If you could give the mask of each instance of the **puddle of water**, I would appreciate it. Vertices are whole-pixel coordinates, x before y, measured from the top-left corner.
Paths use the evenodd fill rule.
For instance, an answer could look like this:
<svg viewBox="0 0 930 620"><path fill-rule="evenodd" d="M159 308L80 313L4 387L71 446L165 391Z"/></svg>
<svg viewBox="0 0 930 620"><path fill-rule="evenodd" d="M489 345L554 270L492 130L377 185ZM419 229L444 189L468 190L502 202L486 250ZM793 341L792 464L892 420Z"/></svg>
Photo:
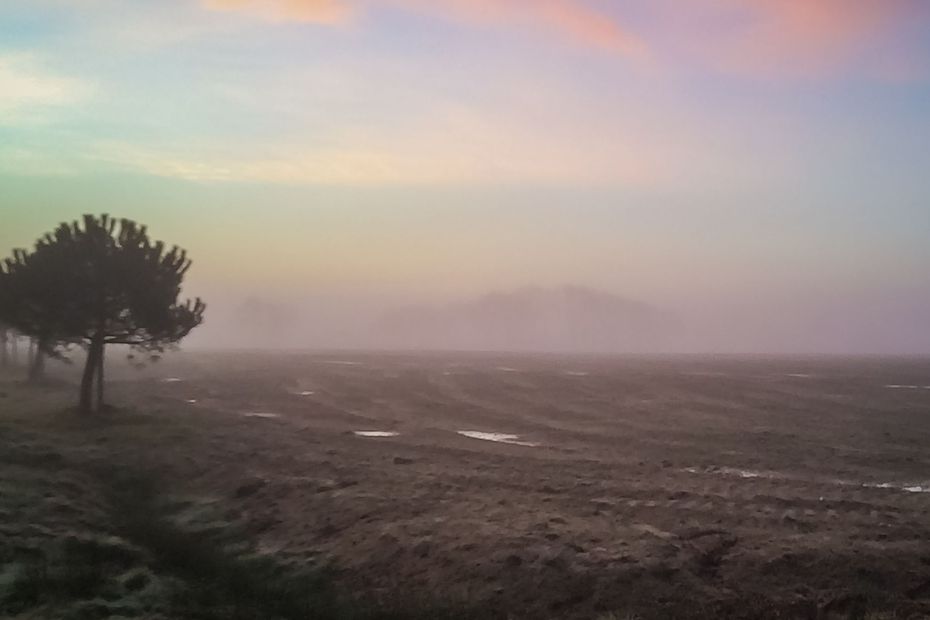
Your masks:
<svg viewBox="0 0 930 620"><path fill-rule="evenodd" d="M564 375L578 377L588 376L590 373L583 371L564 371Z"/></svg>
<svg viewBox="0 0 930 620"><path fill-rule="evenodd" d="M748 479L757 478L791 480L812 481L816 482L819 480L799 477L794 478L777 472L767 472L721 467L709 467L705 468L687 467L683 471L694 474L721 475L738 477ZM867 482L857 482L839 479L825 481L828 483L848 487L858 486L864 488L882 489L914 493L930 493L930 486L916 485L909 483L897 483L885 482L881 483Z"/></svg>
<svg viewBox="0 0 930 620"><path fill-rule="evenodd" d="M811 378L814 376L813 375L805 373L790 373L786 374L787 377L796 378Z"/></svg>
<svg viewBox="0 0 930 620"><path fill-rule="evenodd" d="M862 483L861 487L862 486L868 488L892 489L896 487L890 483ZM838 481L839 484L846 484L842 481Z"/></svg>
<svg viewBox="0 0 930 620"><path fill-rule="evenodd" d="M861 486L867 488L888 489L901 491L909 493L930 493L930 486L914 485L907 483L862 483Z"/></svg>
<svg viewBox="0 0 930 620"><path fill-rule="evenodd" d="M396 437L400 435L400 433L391 431L352 431L356 436L370 438L383 438Z"/></svg>
<svg viewBox="0 0 930 620"><path fill-rule="evenodd" d="M335 360L325 360L321 363L332 365L351 366L359 366L363 363L357 361Z"/></svg>
<svg viewBox="0 0 930 620"><path fill-rule="evenodd" d="M685 376L708 377L728 377L730 373L711 371L685 371L680 373Z"/></svg>
<svg viewBox="0 0 930 620"><path fill-rule="evenodd" d="M527 447L539 447L539 443L521 441L518 435L500 433L473 431L457 431L457 433L463 436L474 439Z"/></svg>
<svg viewBox="0 0 930 620"><path fill-rule="evenodd" d="M275 413L263 412L248 412L241 414L245 417L252 418L273 419L280 418L280 414Z"/></svg>
<svg viewBox="0 0 930 620"><path fill-rule="evenodd" d="M196 404L198 401L195 399L187 399L185 402L189 404Z"/></svg>
<svg viewBox="0 0 930 620"><path fill-rule="evenodd" d="M723 473L730 475L735 475L742 478L765 478L774 477L767 474L761 472L757 472L748 470L735 470L731 472L729 471Z"/></svg>
<svg viewBox="0 0 930 620"><path fill-rule="evenodd" d="M712 467L701 469L694 467L689 467L684 470L689 473L698 474L709 474L729 476L733 476L746 479L753 479L758 478L775 479L784 477L774 472L767 472L751 470L747 470L725 467Z"/></svg>
<svg viewBox="0 0 930 620"><path fill-rule="evenodd" d="M501 366L497 366L499 367L495 367L495 369L501 372L506 372L511 373L520 372L519 369L511 367Z"/></svg>
<svg viewBox="0 0 930 620"><path fill-rule="evenodd" d="M310 396L315 394L315 392L313 391L302 391L298 393L298 395L303 396Z"/></svg>
<svg viewBox="0 0 930 620"><path fill-rule="evenodd" d="M922 389L922 386L914 385L889 384L884 386L885 388L890 389L912 389L910 390L918 389ZM930 389L930 386L925 386L924 389Z"/></svg>
<svg viewBox="0 0 930 620"><path fill-rule="evenodd" d="M165 378L160 381L163 383L178 383L183 381L183 379L175 377L168 377L170 378Z"/></svg>

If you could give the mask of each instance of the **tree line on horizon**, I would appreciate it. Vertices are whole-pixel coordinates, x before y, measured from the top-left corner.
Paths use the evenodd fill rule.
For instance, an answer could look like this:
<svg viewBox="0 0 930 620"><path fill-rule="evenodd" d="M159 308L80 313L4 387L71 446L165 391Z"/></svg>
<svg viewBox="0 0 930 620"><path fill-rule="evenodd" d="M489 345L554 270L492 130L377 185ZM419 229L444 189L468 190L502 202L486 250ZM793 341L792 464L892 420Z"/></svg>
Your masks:
<svg viewBox="0 0 930 620"><path fill-rule="evenodd" d="M15 354L18 337L30 338L30 379L35 382L41 378L46 357L65 359L71 350L78 347L85 352L78 407L83 414L98 411L104 406L104 370L107 345L124 345L155 358L169 347L175 345L203 321L206 306L201 299L179 301L182 282L192 263L184 250L149 238L146 227L128 219L116 219L105 214L100 216L86 215L79 221L63 223L37 240L32 250L18 249L0 265L0 365L10 365Z"/></svg>

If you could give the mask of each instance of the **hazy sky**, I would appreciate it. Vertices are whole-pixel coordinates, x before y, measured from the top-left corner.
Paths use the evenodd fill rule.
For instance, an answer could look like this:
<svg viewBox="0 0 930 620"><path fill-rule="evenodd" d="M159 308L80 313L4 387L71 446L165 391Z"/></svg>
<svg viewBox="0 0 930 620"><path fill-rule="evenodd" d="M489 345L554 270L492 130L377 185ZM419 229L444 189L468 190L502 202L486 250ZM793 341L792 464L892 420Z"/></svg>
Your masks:
<svg viewBox="0 0 930 620"><path fill-rule="evenodd" d="M186 246L196 262L189 291L228 300L257 296L284 302L323 297L356 303L451 299L518 286L575 283L596 287L714 323L698 348L756 349L930 352L930 1L905 0L3 0L0 11L0 251L27 244L58 221L91 211L138 218L159 237Z"/></svg>

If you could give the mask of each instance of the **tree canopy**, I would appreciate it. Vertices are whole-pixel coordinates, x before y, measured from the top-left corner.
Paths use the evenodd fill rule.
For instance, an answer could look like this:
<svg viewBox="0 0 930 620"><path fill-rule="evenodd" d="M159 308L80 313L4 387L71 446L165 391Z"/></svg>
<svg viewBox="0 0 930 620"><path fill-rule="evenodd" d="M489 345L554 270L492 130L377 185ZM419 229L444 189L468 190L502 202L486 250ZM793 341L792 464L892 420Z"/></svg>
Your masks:
<svg viewBox="0 0 930 620"><path fill-rule="evenodd" d="M88 350L81 391L81 410L90 411L103 404L103 358L106 344L120 344L155 353L179 341L202 322L206 305L199 299L179 302L182 282L191 264L184 250L149 239L146 227L128 219L117 220L108 216L87 215L80 221L62 224L38 240L33 251L18 250L0 266L0 319L24 334L35 337L43 351L52 352L59 348L77 344ZM95 377L98 385L97 402L93 403L92 388Z"/></svg>

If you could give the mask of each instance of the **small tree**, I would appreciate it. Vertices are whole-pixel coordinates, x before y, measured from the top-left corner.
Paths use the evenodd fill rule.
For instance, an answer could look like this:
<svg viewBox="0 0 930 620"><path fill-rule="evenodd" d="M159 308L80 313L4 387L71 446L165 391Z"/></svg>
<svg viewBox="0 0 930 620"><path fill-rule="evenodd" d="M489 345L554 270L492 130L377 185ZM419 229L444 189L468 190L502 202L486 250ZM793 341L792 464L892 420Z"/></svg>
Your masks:
<svg viewBox="0 0 930 620"><path fill-rule="evenodd" d="M106 344L122 344L154 355L177 343L202 321L206 305L199 299L180 303L178 299L183 278L191 264L184 251L175 246L168 251L164 243L149 240L146 228L130 220L115 220L106 215L98 217L86 215L82 221L62 225L39 240L31 254L19 250L6 263L0 285L0 317L37 339L41 350L48 352L69 344L81 344L87 352L80 390L79 409L87 414L104 405L104 362Z"/></svg>
<svg viewBox="0 0 930 620"><path fill-rule="evenodd" d="M4 324L0 322L0 368L6 368L9 364L9 351L8 347L9 339L9 328Z"/></svg>
<svg viewBox="0 0 930 620"><path fill-rule="evenodd" d="M24 250L15 250L12 258L8 258L0 267L0 317L20 332L29 336L29 379L34 382L43 376L45 358L49 355L56 355L65 343L65 321L70 318L74 308L70 300L68 287L61 284L66 281L62 278L68 267L63 256L56 258L50 251L40 251L37 243L37 252L29 253Z"/></svg>

